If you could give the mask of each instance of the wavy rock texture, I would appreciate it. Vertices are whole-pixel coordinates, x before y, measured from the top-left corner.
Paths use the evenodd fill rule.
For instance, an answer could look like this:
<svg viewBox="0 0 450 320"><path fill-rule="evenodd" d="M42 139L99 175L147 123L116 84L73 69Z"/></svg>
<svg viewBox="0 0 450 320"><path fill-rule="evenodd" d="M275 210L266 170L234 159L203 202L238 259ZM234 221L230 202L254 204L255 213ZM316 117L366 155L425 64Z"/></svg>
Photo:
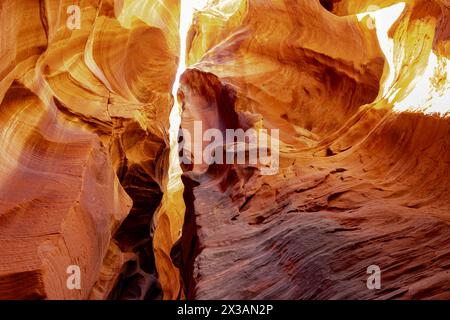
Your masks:
<svg viewBox="0 0 450 320"><path fill-rule="evenodd" d="M444 1L408 1L400 17L389 31L394 47L394 80L389 82L389 64L375 30L366 18L359 19L355 14L365 12L369 4L387 7L400 1L305 1L227 1L214 1L197 15L189 35L189 62L192 67L183 74L180 93L184 108L182 127L192 131L192 123L198 119L208 124L203 128L281 128L281 167L277 175L263 177L255 165L185 166L183 180L185 187L186 215L182 238L173 249L172 256L182 273L188 298L197 299L370 299L450 298L449 198L450 124L448 118L449 84L446 71L448 53L448 3ZM402 105L406 99L419 100L427 93L416 89L410 84L426 69L429 58L435 56L438 62L431 81L433 87L446 99L439 115L413 111L427 106ZM378 265L383 273L381 290L368 290L366 269L371 265Z"/></svg>
<svg viewBox="0 0 450 320"><path fill-rule="evenodd" d="M74 1L5 0L0 3L1 30L0 95L0 141L0 298L97 299L154 299L162 296L155 265L151 229L152 217L160 203L167 179L169 113L173 103L171 91L177 67L179 8L179 1L79 1L81 29L69 29L67 9ZM66 285L68 265L78 265L81 270L81 290L69 290Z"/></svg>
<svg viewBox="0 0 450 320"><path fill-rule="evenodd" d="M0 299L450 299L449 111L450 5L448 0L409 0L400 9L398 0L212 0L196 14L187 37L187 69L181 77L178 100L182 103L181 128L194 133L194 121L202 121L203 129L280 129L280 168L275 175L262 175L263 165L183 165L182 181L172 181L176 149L170 150L170 112L175 103L172 91L180 63L180 0L76 0L80 11L80 29L69 28L67 10L74 0L1 0L0 11ZM368 290L366 270L371 264L381 267L381 290ZM66 284L68 266L80 266L82 288L71 291Z"/></svg>

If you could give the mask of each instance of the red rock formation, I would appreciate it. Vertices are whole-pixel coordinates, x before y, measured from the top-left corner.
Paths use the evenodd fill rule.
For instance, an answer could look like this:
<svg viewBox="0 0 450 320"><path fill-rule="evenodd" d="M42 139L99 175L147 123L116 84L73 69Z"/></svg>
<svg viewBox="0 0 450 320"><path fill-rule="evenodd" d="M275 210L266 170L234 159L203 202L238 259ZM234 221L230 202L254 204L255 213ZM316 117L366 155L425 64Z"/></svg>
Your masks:
<svg viewBox="0 0 450 320"><path fill-rule="evenodd" d="M449 133L449 0L410 0L403 7L400 0L299 0L295 1L213 0L196 14L187 36L187 69L180 78L181 128L195 137L195 121L202 121L202 133L211 128L224 134L227 129L265 129L280 146L279 168L267 175L268 164L205 164L195 150L205 151L207 142L180 140L182 157L199 162L181 163L184 174L179 178L176 138L177 123L169 120L178 83L183 34L179 0L90 0L74 1L0 1L0 290L0 299L433 299L450 298ZM381 268L381 290L367 289L367 268L373 264ZM81 289L71 290L67 285L69 265L81 268ZM213 152L231 155L235 141L218 146ZM244 152L249 155L261 146L249 145ZM271 144L269 152L272 157L278 145Z"/></svg>
<svg viewBox="0 0 450 320"><path fill-rule="evenodd" d="M151 224L153 215L161 200L167 173L169 115L173 102L171 91L177 66L179 1L135 1L131 3L120 1L82 1L77 4L80 11L80 29L68 23L75 11L67 11L74 1L28 1L2 1L0 5L1 28L0 97L1 104L0 213L0 298L97 299L113 298L126 299L161 298L152 248ZM69 290L66 284L68 265L78 265L81 270L81 290Z"/></svg>
<svg viewBox="0 0 450 320"><path fill-rule="evenodd" d="M430 54L445 55L449 33L446 27L448 8L440 1L411 1L390 33L396 48L394 58L404 69L397 69L393 83L386 83L389 68L379 47L375 28L354 16L370 3L385 7L396 2L313 1L277 2L234 1L236 5L223 14L213 5L198 14L190 34L190 60L192 67L183 76L181 93L184 103L183 127L189 129L192 121L219 118L213 126L248 128L249 124L281 129L281 168L275 176L261 176L260 171L251 165L210 166L208 170L187 167L184 175L186 215L182 239L174 249L173 256L183 275L188 297L198 299L294 299L449 298L449 200L449 117L408 112L396 113L409 94L421 99L409 84L426 68ZM382 289L367 290L367 267L377 264L382 270ZM444 60L443 71L436 69L436 82L448 99L449 89ZM217 115L239 113L239 121L229 124ZM382 95L387 84L391 90L388 96ZM338 17L326 10L348 16ZM202 99L194 98L200 91Z"/></svg>

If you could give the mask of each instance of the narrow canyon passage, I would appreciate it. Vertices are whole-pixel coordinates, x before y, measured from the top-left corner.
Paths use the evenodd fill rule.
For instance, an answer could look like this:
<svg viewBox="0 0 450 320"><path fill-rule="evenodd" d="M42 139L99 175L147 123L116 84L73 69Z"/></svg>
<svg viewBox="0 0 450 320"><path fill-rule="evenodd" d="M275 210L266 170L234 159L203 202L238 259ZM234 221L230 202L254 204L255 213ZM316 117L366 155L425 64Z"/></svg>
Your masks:
<svg viewBox="0 0 450 320"><path fill-rule="evenodd" d="M261 0L109 0L57 1L7 0L0 2L0 145L0 299L450 299L450 207L449 194L450 134L449 111L450 4L445 0L299 0L295 1ZM265 132L271 163L251 162L251 154L261 155L265 148L255 143L244 146L245 162L238 163L239 141L220 140L230 132ZM381 269L381 288L367 289L367 269L372 266ZM67 280L73 267L80 272L80 286L72 289ZM231 154L232 163L222 162Z"/></svg>

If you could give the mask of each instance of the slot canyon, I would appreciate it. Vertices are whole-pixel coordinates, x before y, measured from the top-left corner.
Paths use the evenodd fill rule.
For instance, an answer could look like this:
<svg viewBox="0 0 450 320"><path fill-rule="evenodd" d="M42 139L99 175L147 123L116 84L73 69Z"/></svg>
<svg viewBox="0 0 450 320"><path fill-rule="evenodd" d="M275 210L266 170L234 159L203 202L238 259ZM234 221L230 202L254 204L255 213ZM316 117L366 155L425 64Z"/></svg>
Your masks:
<svg viewBox="0 0 450 320"><path fill-rule="evenodd" d="M223 299L450 299L450 0L0 0L0 299L144 300ZM202 133L232 130L268 132L268 154L278 154L277 164L200 162L194 150L206 151L205 141L196 139L188 146L179 132L185 131L196 137L194 123L202 123ZM381 286L375 290L367 289L368 267L377 265L381 273ZM234 140L221 143L215 152L232 153L240 150ZM79 270L79 286L71 289L69 268ZM246 155L262 149L249 143L244 151ZM180 161L183 154L192 161Z"/></svg>

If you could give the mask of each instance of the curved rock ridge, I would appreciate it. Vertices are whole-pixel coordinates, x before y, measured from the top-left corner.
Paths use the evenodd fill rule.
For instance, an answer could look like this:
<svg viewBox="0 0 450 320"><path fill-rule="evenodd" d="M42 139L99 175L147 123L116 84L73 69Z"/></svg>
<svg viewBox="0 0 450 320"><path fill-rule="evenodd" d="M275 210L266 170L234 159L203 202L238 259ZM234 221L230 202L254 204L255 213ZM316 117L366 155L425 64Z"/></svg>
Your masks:
<svg viewBox="0 0 450 320"><path fill-rule="evenodd" d="M378 81L383 69L383 55L377 44L374 32L360 26L354 18L338 18L323 9L318 3L313 1L285 4L273 1L264 2L250 1L232 1L239 4L234 6L229 14L223 16L209 28L205 27L210 19L215 19L215 8L198 14L190 33L191 46L189 54L191 67L215 74L234 89L238 95L236 111L257 113L264 117L264 127L283 129L281 134L286 141L293 142L292 136L303 141L304 146L310 146L321 135L337 129L356 111L358 106L372 101L378 93ZM334 112L333 119L321 115ZM263 16L270 20L261 21ZM208 29L201 33L202 28ZM283 95L278 94L283 89Z"/></svg>
<svg viewBox="0 0 450 320"><path fill-rule="evenodd" d="M183 74L179 95L183 102L182 128L191 132L194 121L206 121L206 128L255 128L280 129L280 168L277 174L265 177L254 164L236 165L184 166L186 214L182 237L172 250L172 258L182 274L187 297L191 299L446 299L450 298L449 215L449 137L448 98L450 93L446 69L448 29L446 25L448 8L444 1L409 1L389 26L383 26L363 15L370 3L386 9L400 1L303 1L237 1L213 1L197 15L190 32L188 61L192 67ZM429 82L439 98L448 100L431 113L426 105L414 105L406 99L434 103L416 79L422 77L430 67L437 70ZM366 284L370 265L381 269L381 289L371 291ZM394 48L391 58L381 33L384 29ZM438 62L437 67L427 64L433 54Z"/></svg>
<svg viewBox="0 0 450 320"><path fill-rule="evenodd" d="M89 0L77 2L69 1L21 1L5 0L0 3L1 28L0 97L1 144L0 173L0 299L38 298L51 299L156 299L162 297L152 246L152 220L163 194L167 178L169 114L173 104L171 92L176 73L179 48L179 0L151 1ZM70 266L80 267L81 288L72 290L68 285Z"/></svg>
<svg viewBox="0 0 450 320"><path fill-rule="evenodd" d="M95 284L99 270L102 266L102 257L108 248L111 236L116 231L131 207L131 201L124 191L114 173L108 152L95 134L78 130L65 121L59 120L57 115L49 111L33 93L15 81L6 94L1 105L2 109L2 142L1 232L2 252L1 289L0 293L2 298L83 298L89 294L89 288ZM66 268L71 265L77 265L89 271L83 278L84 285L81 290L70 292L65 286L66 282L59 279L67 278Z"/></svg>
<svg viewBox="0 0 450 320"><path fill-rule="evenodd" d="M21 0L1 0L0 11L0 299L450 299L450 174L450 91L449 0L287 0L204 0L195 2L175 0ZM254 132L271 143L264 147L249 138L243 149L239 141L222 139L229 132ZM185 45L186 9L196 9ZM371 270L379 270L380 284L371 283ZM235 147L247 156L241 165ZM232 162L209 164L212 157ZM214 150L203 135L215 140Z"/></svg>

